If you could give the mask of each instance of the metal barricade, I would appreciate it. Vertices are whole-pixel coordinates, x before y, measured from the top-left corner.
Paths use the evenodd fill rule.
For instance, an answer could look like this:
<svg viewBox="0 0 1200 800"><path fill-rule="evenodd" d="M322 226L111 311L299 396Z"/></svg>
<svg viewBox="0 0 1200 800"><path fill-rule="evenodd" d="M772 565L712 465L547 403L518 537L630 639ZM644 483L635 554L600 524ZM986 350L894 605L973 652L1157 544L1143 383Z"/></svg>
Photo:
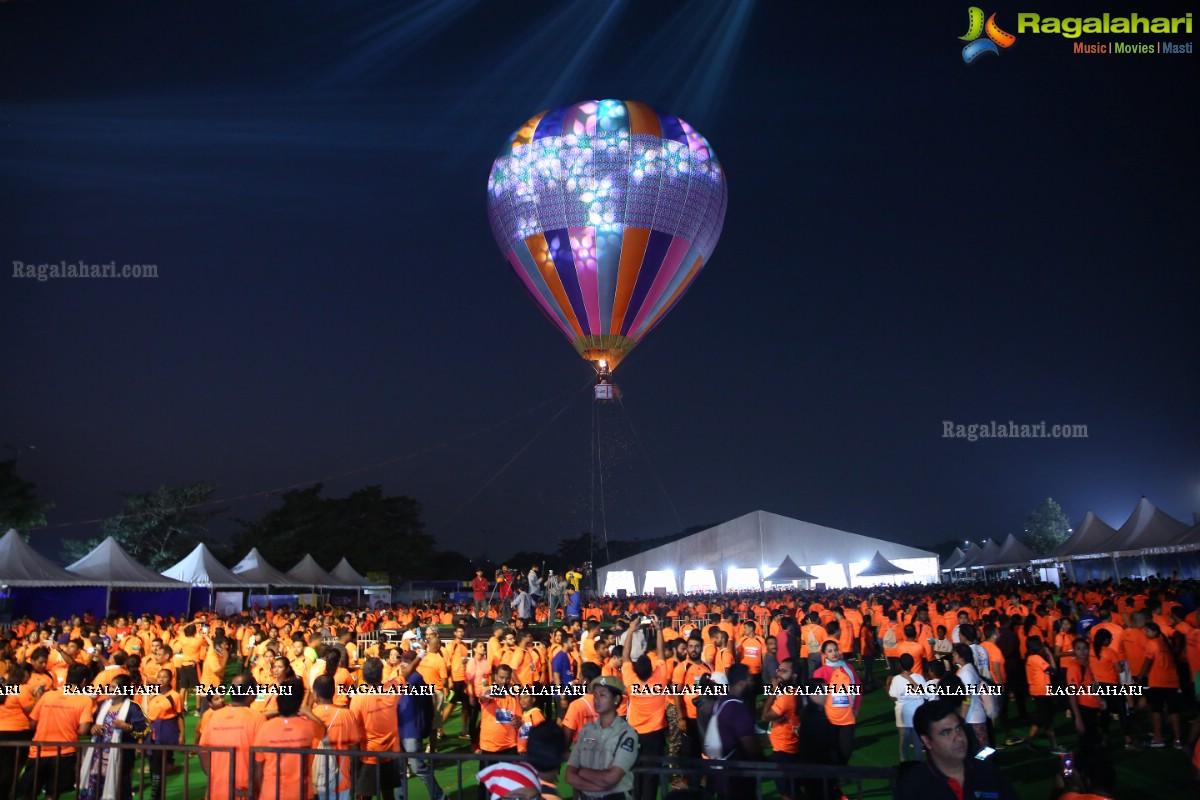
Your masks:
<svg viewBox="0 0 1200 800"><path fill-rule="evenodd" d="M728 800L754 797L760 800L771 794L769 784L792 784L806 787L805 797L835 800L843 796L861 799L868 796L892 797L897 774L894 767L862 767L762 761L731 761L663 756L640 756L633 770L635 778L653 775L659 777L660 791L664 796L668 791L672 780L682 778L693 789L709 796ZM852 794L847 787L852 784L856 788ZM864 788L864 782L876 785ZM802 793L792 791L793 798Z"/></svg>
<svg viewBox="0 0 1200 800"><path fill-rule="evenodd" d="M115 754L134 760L126 769L134 793L149 800L158 800L166 796L166 781L167 763L173 754L182 754L182 800L203 799L212 776L206 775L203 786L191 791L191 780L200 766L192 764L193 757L208 758L216 754L236 759L236 748L140 743L119 743L84 741L60 742L33 742L29 740L0 739L0 774L5 785L0 792L17 800L31 800L45 790L47 798L53 798L76 790L85 754L92 750L111 760ZM226 774L216 776L217 780L227 781L228 798L237 798L235 770L226 770ZM162 776L160 796L154 797L153 778L156 772ZM72 749L71 753L59 755L59 749Z"/></svg>

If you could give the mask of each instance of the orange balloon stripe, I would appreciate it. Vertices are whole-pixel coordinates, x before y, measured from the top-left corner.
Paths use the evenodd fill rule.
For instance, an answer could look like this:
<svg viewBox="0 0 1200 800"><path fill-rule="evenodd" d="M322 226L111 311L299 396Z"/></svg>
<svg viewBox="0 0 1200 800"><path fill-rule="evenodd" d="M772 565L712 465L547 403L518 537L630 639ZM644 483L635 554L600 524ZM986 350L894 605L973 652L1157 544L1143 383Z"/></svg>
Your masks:
<svg viewBox="0 0 1200 800"><path fill-rule="evenodd" d="M542 111L527 121L523 127L517 131L511 144L511 149L514 150L519 147L530 143L540 120L544 117L547 112Z"/></svg>
<svg viewBox="0 0 1200 800"><path fill-rule="evenodd" d="M681 295L688 289L703 265L704 259L701 255L692 266L687 276L678 286L669 299L649 323L643 327L642 332L638 337L638 342L647 333L655 327L663 316L671 310Z"/></svg>
<svg viewBox="0 0 1200 800"><path fill-rule="evenodd" d="M1001 48L1008 48L1017 41L1015 36L1000 29L995 20L995 14L992 14L988 19L985 29L989 39Z"/></svg>
<svg viewBox="0 0 1200 800"><path fill-rule="evenodd" d="M623 101L629 116L629 126L631 135L646 134L661 137L661 125L657 115L651 107L643 103L635 101Z"/></svg>
<svg viewBox="0 0 1200 800"><path fill-rule="evenodd" d="M549 247L543 234L539 233L526 237L525 242L541 274L559 307L566 317L577 337L584 335L569 298L561 282L554 261L550 254Z"/></svg>
<svg viewBox="0 0 1200 800"><path fill-rule="evenodd" d="M624 228L618 273L618 280L613 312L611 331L620 332L635 288L651 231L645 228Z"/></svg>

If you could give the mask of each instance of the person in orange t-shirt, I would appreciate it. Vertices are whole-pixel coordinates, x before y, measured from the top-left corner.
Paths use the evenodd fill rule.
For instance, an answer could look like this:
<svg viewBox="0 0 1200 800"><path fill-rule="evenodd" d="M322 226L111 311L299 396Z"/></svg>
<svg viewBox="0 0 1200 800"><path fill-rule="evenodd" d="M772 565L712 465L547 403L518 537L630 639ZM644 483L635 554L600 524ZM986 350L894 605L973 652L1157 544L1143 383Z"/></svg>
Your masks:
<svg viewBox="0 0 1200 800"><path fill-rule="evenodd" d="M621 677L627 690L627 722L638 734L641 755L660 757L665 755L667 718L666 713L668 699L665 693L668 677L664 652L664 641L660 620L654 626L656 659L652 665L650 654L643 654L634 662L628 655L632 643L641 631L641 617L633 617L621 656ZM635 776L635 796L649 798L658 797L659 779L657 775ZM747 622L748 630L753 634L753 623ZM762 642L755 636L753 641Z"/></svg>
<svg viewBox="0 0 1200 800"><path fill-rule="evenodd" d="M512 668L502 664L494 669L492 675L492 683L479 698L481 718L479 744L481 752L487 753L516 754L520 730L523 718L518 698L504 693L512 684Z"/></svg>
<svg viewBox="0 0 1200 800"><path fill-rule="evenodd" d="M304 704L305 687L301 679L293 677L282 681L277 702L278 716L265 721L259 728L253 741L254 748L313 748L318 746L325 733L324 723ZM255 756L255 797L259 800L308 800L313 794L310 787L311 765L312 759L310 755L257 752Z"/></svg>
<svg viewBox="0 0 1200 800"><path fill-rule="evenodd" d="M43 682L34 683L29 680L29 674L21 664L15 664L8 672L8 686L10 690L20 686L15 693L4 696L0 709L0 738L7 741L31 739L33 733L30 714L46 691L53 686L52 679L48 688ZM0 751L0 788L0 793L7 794L15 776L20 770L27 756L27 752L23 750Z"/></svg>
<svg viewBox="0 0 1200 800"><path fill-rule="evenodd" d="M65 693L63 689L52 689L45 692L31 711L30 718L36 725L27 761L16 788L16 797L36 797L44 789L48 798L56 799L59 794L72 791L76 781L75 747L43 748L37 742L65 742L74 741L90 732L93 724L94 700L84 693ZM80 690L86 685L89 671L87 665L76 663L68 667L64 686Z"/></svg>
<svg viewBox="0 0 1200 800"><path fill-rule="evenodd" d="M324 725L331 746L336 750L356 749L365 741L361 720L348 706L333 705L335 686L331 677L323 675L317 677L313 682L312 691L314 702L312 712ZM337 759L338 771L336 778L328 776L334 792L338 795L344 793L348 795L353 787L353 775L350 756L342 756Z"/></svg>
<svg viewBox="0 0 1200 800"><path fill-rule="evenodd" d="M200 754L200 765L208 777L209 789L207 800L230 800L228 775L233 774L235 792L250 792L252 777L249 750L256 738L259 729L265 721L264 716L248 707L254 698L253 691L256 687L248 675L237 675L232 680L230 686L238 690L222 708L212 711L198 743L203 747L235 748L234 763L226 752L215 750Z"/></svg>
<svg viewBox="0 0 1200 800"><path fill-rule="evenodd" d="M365 742L365 749L382 755L364 757L360 763L356 783L356 792L362 796L381 794L386 798L391 797L394 790L401 786L400 763L394 755L383 756L383 753L394 754L400 751L398 711L399 695L378 693L394 687L382 687L383 661L371 656L364 661L361 672L363 683L351 699L349 709L357 715L362 724ZM398 680L403 682L402 675Z"/></svg>
<svg viewBox="0 0 1200 800"><path fill-rule="evenodd" d="M1050 693L1051 673L1057 666L1053 655L1045 646L1039 636L1029 635L1026 641L1027 655L1025 665L1025 669L1030 695L1034 704L1034 712L1033 723L1025 740L1032 743L1039 732L1044 730L1052 746L1052 752L1064 752L1059 748L1053 726L1055 699Z"/></svg>
<svg viewBox="0 0 1200 800"><path fill-rule="evenodd" d="M798 763L800 746L799 736L800 716L795 694L781 693L766 696L760 719L769 725L769 739L772 749L772 761L781 764ZM772 688L777 690L794 688L795 659L788 658L780 663L772 683ZM798 798L797 787L794 782L785 778L776 779L776 789L781 798Z"/></svg>
<svg viewBox="0 0 1200 800"><path fill-rule="evenodd" d="M1157 623L1146 622L1144 628L1147 639L1145 661L1137 681L1147 687L1147 701L1151 711L1151 724L1153 735L1149 747L1160 748L1166 745L1162 735L1164 710L1169 718L1177 747L1181 747L1181 731L1180 706L1182 698L1178 671L1173 654Z"/></svg>

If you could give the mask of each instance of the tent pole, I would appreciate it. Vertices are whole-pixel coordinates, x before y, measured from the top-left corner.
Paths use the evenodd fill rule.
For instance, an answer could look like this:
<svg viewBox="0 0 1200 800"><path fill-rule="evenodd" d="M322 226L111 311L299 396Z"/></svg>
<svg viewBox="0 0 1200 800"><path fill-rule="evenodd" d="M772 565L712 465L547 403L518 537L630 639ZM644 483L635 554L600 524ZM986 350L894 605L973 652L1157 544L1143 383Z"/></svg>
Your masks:
<svg viewBox="0 0 1200 800"><path fill-rule="evenodd" d="M1113 564L1114 574L1114 579L1119 582L1121 580L1119 568L1115 554L1110 556Z"/></svg>
<svg viewBox="0 0 1200 800"><path fill-rule="evenodd" d="M106 618L109 614L109 611L111 603L111 585L106 585L106 599L105 604L104 615Z"/></svg>

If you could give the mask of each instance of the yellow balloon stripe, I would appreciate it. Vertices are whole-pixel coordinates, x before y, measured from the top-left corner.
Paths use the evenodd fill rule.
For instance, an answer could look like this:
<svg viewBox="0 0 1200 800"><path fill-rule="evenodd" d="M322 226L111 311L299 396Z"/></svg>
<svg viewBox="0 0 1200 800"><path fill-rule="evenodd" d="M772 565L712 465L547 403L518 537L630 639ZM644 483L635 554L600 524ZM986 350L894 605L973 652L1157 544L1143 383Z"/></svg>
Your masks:
<svg viewBox="0 0 1200 800"><path fill-rule="evenodd" d="M984 32L984 13L981 8L972 6L968 10L968 15L969 25L967 33L959 38L963 41L971 41L978 38Z"/></svg>
<svg viewBox="0 0 1200 800"><path fill-rule="evenodd" d="M995 21L995 14L992 14L988 19L986 26L987 37L1001 48L1007 48L1015 43L1016 37L1012 34L1006 32L999 28Z"/></svg>

